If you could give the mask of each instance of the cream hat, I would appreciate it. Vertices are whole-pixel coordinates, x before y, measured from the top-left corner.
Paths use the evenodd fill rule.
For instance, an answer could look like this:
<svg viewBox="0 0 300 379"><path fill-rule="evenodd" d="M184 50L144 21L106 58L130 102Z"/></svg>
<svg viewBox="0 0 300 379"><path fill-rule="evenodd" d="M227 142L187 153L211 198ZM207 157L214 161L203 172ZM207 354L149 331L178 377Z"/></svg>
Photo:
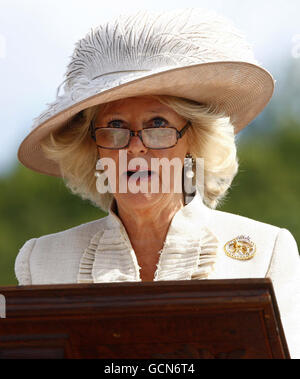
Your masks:
<svg viewBox="0 0 300 379"><path fill-rule="evenodd" d="M130 15L124 15L91 30L85 37L77 42L65 75L65 80L58 88L56 100L49 105L47 109L34 120L33 129L21 143L18 153L19 160L27 167L38 172L60 177L60 171L56 163L47 159L41 150L40 141L52 132L62 127L79 112L89 107L123 98L153 94L178 96L196 101L203 104L211 105L231 119L237 133L253 120L265 108L272 96L275 83L270 73L258 65L252 49L243 36L227 19L210 11L199 9L182 9L162 13L143 11ZM61 85L64 84L64 93L59 95Z"/></svg>

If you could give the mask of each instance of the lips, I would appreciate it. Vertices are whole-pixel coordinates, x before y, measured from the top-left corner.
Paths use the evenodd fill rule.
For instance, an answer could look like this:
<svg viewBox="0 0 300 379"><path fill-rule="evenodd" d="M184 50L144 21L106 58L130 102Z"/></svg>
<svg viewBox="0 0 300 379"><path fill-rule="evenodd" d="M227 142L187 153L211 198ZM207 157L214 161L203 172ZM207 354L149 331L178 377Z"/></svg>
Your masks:
<svg viewBox="0 0 300 379"><path fill-rule="evenodd" d="M150 170L128 170L126 173L127 176L129 177L136 173L138 173L138 177L143 177L150 176L154 174L154 172Z"/></svg>

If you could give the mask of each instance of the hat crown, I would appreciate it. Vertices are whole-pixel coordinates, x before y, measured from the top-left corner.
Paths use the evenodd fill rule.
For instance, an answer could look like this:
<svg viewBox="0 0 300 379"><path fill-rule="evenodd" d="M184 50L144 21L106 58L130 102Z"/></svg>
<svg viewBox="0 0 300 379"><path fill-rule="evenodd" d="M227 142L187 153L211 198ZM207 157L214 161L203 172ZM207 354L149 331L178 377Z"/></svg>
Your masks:
<svg viewBox="0 0 300 379"><path fill-rule="evenodd" d="M92 29L85 37L77 42L71 61L67 68L65 84L65 92L73 91L88 86L92 81L95 86L95 81L99 82L99 87L104 89L107 83L111 82L112 75L114 82L118 77L125 82L131 78L133 72L140 72L142 76L147 73L196 64L220 61L242 61L257 64L252 48L242 35L229 20L212 11L196 8L198 9L185 9L163 12L140 11L134 14L121 16L111 21Z"/></svg>

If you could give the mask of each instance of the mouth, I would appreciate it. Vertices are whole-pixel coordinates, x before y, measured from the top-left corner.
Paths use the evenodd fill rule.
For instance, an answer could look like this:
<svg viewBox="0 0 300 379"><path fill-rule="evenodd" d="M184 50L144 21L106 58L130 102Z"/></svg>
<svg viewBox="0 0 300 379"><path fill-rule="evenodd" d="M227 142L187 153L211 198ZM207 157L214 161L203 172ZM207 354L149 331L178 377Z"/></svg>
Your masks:
<svg viewBox="0 0 300 379"><path fill-rule="evenodd" d="M127 177L130 178L133 174L137 174L136 177L137 178L148 178L154 175L155 173L153 171L149 170L138 170L132 171L134 170L128 170L126 173Z"/></svg>

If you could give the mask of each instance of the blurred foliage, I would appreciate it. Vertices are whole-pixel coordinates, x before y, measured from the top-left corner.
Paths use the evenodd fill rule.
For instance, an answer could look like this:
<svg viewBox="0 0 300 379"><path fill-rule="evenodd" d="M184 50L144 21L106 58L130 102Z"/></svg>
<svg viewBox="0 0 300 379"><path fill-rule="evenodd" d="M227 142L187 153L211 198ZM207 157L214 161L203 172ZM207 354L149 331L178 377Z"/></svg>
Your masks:
<svg viewBox="0 0 300 379"><path fill-rule="evenodd" d="M300 134L300 121L281 119L279 127L274 128L272 134L268 128L263 131L258 125L254 125L251 133L247 133L246 137L238 139L240 170L234 181L229 193L220 210L238 214L264 222L289 229L299 244L300 240L300 223L299 219L300 209L299 191L300 187L299 162ZM13 285L17 284L14 272L14 262L19 249L28 239L46 234L57 232L104 216L105 214L89 203L72 194L65 187L61 179L37 174L19 165L10 175L0 178L0 285Z"/></svg>
<svg viewBox="0 0 300 379"><path fill-rule="evenodd" d="M220 210L242 215L266 223L289 229L294 236L299 246L300 238L300 175L299 171L300 153L300 121L291 120L286 119L274 133L260 133L256 131L246 139L238 142L238 152L240 168L238 173Z"/></svg>
<svg viewBox="0 0 300 379"><path fill-rule="evenodd" d="M107 214L92 205L90 202L81 200L80 198L70 193L63 183L62 179L39 174L25 168L19 164L13 173L0 179L0 285L6 285L17 284L14 272L14 264L15 258L19 250L28 239L41 236L46 234L55 233L86 222L102 217Z"/></svg>

